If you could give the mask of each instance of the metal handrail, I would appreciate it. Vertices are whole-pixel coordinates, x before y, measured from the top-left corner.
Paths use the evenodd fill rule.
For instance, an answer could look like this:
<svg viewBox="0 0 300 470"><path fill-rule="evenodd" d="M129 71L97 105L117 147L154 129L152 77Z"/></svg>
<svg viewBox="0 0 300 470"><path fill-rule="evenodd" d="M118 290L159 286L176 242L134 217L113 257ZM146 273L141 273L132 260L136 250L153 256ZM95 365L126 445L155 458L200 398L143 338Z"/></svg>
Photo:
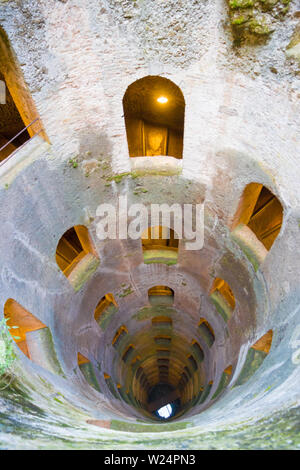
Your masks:
<svg viewBox="0 0 300 470"><path fill-rule="evenodd" d="M0 154L2 150L3 150L31 126L41 118L39 117L38 117L35 119L28 125L17 134L0 148ZM15 152L17 150L29 141L26 141L26 142L14 151L6 158L2 161L0 162L0 166L4 163L9 159L11 158L11 157ZM41 128L38 132L33 135L29 140L40 133L43 129Z"/></svg>

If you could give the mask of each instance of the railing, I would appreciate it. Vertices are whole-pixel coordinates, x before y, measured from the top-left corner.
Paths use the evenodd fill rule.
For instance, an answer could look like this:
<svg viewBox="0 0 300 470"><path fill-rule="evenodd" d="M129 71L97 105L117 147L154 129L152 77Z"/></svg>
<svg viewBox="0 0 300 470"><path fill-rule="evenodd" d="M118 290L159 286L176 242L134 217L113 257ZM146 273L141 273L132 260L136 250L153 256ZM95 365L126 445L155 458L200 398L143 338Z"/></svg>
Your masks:
<svg viewBox="0 0 300 470"><path fill-rule="evenodd" d="M39 116L38 118L35 119L28 125L17 134L0 148L0 153L17 138L23 133L36 122L40 120ZM43 128L41 126L41 129L37 132L28 140L22 145L14 150L9 156L2 161L0 162L0 166L2 165L10 159L16 151L23 147L26 143L34 137L42 132Z"/></svg>

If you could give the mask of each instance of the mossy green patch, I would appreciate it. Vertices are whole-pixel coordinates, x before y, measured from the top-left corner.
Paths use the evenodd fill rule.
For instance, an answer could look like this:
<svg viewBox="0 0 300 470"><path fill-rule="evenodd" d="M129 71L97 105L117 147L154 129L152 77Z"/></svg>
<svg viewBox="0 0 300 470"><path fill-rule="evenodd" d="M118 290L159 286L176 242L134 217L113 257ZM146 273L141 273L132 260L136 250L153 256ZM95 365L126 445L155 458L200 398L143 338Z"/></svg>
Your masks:
<svg viewBox="0 0 300 470"><path fill-rule="evenodd" d="M118 293L118 297L122 298L126 297L134 292L131 285L130 285L122 290L124 291L119 294Z"/></svg>
<svg viewBox="0 0 300 470"><path fill-rule="evenodd" d="M156 263L160 263L170 265L168 266L173 265L177 263L178 255L177 251L169 250L157 249L154 249L150 250L144 250L143 257L144 255L144 263L147 264Z"/></svg>
<svg viewBox="0 0 300 470"><path fill-rule="evenodd" d="M78 167L78 163L77 158L71 158L73 159L69 159L69 163L73 168L77 168Z"/></svg>
<svg viewBox="0 0 300 470"><path fill-rule="evenodd" d="M80 370L89 384L90 385L99 392L101 392L98 380L95 373L93 365L91 362L85 362L87 363L80 364L79 367Z"/></svg>
<svg viewBox="0 0 300 470"><path fill-rule="evenodd" d="M212 397L212 399L213 399L217 398L226 387L228 384L230 380L230 375L223 372L217 388Z"/></svg>
<svg viewBox="0 0 300 470"><path fill-rule="evenodd" d="M14 344L10 334L6 326L6 322L3 318L0 322L0 378L4 374L8 372L11 368L13 364L16 359L16 356L14 352Z"/></svg>
<svg viewBox="0 0 300 470"><path fill-rule="evenodd" d="M111 422L111 429L127 432L142 433L147 433L166 432L180 430L185 429L191 426L191 423L187 422L172 423L166 424L163 423L161 424L144 425L135 423L128 423L123 421L113 420Z"/></svg>
<svg viewBox="0 0 300 470"><path fill-rule="evenodd" d="M201 323L198 327L200 336L204 339L208 346L209 347L211 347L214 342L214 337L212 333L206 325L205 323Z"/></svg>
<svg viewBox="0 0 300 470"><path fill-rule="evenodd" d="M114 181L118 184L124 179L122 178L128 177L132 177L130 178L134 179L138 177L137 173L133 172L124 172L122 173L106 177L106 180L109 182Z"/></svg>
<svg viewBox="0 0 300 470"><path fill-rule="evenodd" d="M255 6L254 5L254 1L252 0L229 0L229 5L231 9L243 8L247 8Z"/></svg>
<svg viewBox="0 0 300 470"><path fill-rule="evenodd" d="M100 264L100 260L91 254L89 252L80 262L74 269L68 277L69 281L76 292L80 290L85 283L92 275L96 270Z"/></svg>
<svg viewBox="0 0 300 470"><path fill-rule="evenodd" d="M114 305L113 304L108 306L101 312L101 314L97 320L97 322L101 329L104 331L106 330L112 318L118 310L118 308Z"/></svg>
<svg viewBox="0 0 300 470"><path fill-rule="evenodd" d="M275 29L277 20L280 15L285 15L289 7L290 0L228 0L229 12L230 20L232 27L235 45L240 45L244 42L259 43L266 40Z"/></svg>
<svg viewBox="0 0 300 470"><path fill-rule="evenodd" d="M176 310L170 307L159 305L161 306L148 306L141 309L135 314L134 314L132 318L138 321L144 321L153 318L157 316L165 316L172 317L175 313L176 315Z"/></svg>
<svg viewBox="0 0 300 470"><path fill-rule="evenodd" d="M234 387L239 386L247 382L261 365L266 357L267 354L262 351L259 351L252 348L251 347L248 351L244 365L240 374L234 386Z"/></svg>
<svg viewBox="0 0 300 470"><path fill-rule="evenodd" d="M220 292L216 291L210 295L210 298L214 304L218 313L219 313L226 323L229 320L232 314L232 310L230 306L226 301Z"/></svg>

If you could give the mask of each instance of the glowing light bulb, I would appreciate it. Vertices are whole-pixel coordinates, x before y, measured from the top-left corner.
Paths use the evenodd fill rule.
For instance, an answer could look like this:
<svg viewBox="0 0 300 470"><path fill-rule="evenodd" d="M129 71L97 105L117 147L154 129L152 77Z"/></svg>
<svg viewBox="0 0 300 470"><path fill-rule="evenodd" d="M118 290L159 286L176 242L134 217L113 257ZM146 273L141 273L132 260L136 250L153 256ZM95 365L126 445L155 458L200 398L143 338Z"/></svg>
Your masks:
<svg viewBox="0 0 300 470"><path fill-rule="evenodd" d="M168 102L168 98L167 98L164 96L159 96L161 97L157 98L157 100L159 103L164 104Z"/></svg>

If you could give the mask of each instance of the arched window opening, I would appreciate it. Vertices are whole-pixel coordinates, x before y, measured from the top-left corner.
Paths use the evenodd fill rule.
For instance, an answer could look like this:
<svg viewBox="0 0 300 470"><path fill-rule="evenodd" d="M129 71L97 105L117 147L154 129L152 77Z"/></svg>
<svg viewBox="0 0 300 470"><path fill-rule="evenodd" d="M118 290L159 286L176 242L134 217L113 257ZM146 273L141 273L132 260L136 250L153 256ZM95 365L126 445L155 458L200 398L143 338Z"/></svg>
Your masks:
<svg viewBox="0 0 300 470"><path fill-rule="evenodd" d="M59 241L56 251L56 262L63 273L68 279L75 290L77 292L96 270L99 264L99 259L90 236L87 228L81 225L77 225L66 231Z"/></svg>
<svg viewBox="0 0 300 470"><path fill-rule="evenodd" d="M117 348L121 345L122 341L126 336L128 333L126 326L122 325L117 331L112 341L112 345L116 348Z"/></svg>
<svg viewBox="0 0 300 470"><path fill-rule="evenodd" d="M213 283L211 290L210 297L214 304L218 312L227 323L232 314L235 307L235 298L233 293L231 289L228 284L224 280L220 278L216 278Z"/></svg>
<svg viewBox="0 0 300 470"><path fill-rule="evenodd" d="M120 386L119 388L117 385L117 389L121 397L126 403L130 405L131 403L131 402L128 395L128 390L126 393L126 389L125 391L124 387Z"/></svg>
<svg viewBox="0 0 300 470"><path fill-rule="evenodd" d="M160 365L158 366L159 376L159 381L162 382L168 382L169 371L169 367L165 365Z"/></svg>
<svg viewBox="0 0 300 470"><path fill-rule="evenodd" d="M245 189L236 214L233 224L233 237L239 244L254 265L257 266L263 261L267 253L271 248L281 229L283 218L283 208L280 202L270 190L261 184L255 183L250 183Z"/></svg>
<svg viewBox="0 0 300 470"><path fill-rule="evenodd" d="M170 350L168 349L163 349L161 348L156 350L156 355L159 357L169 357L170 355Z"/></svg>
<svg viewBox="0 0 300 470"><path fill-rule="evenodd" d="M213 385L213 381L209 381L207 385L205 386L203 391L201 395L201 400L200 398L199 404L203 404L206 400L209 395Z"/></svg>
<svg viewBox="0 0 300 470"><path fill-rule="evenodd" d="M188 383L189 379L186 373L184 372L183 372L180 378L180 380L178 384L178 386L180 389L184 388L187 383Z"/></svg>
<svg viewBox="0 0 300 470"><path fill-rule="evenodd" d="M77 358L78 365L80 366L87 363L90 363L90 360L80 353L78 353Z"/></svg>
<svg viewBox="0 0 300 470"><path fill-rule="evenodd" d="M220 393L226 388L230 381L232 373L232 365L229 365L229 366L225 368L222 374L220 381L216 390L212 397L212 399L218 398L216 397L220 395Z"/></svg>
<svg viewBox="0 0 300 470"><path fill-rule="evenodd" d="M264 335L254 344L251 347L248 351L244 364L235 386L241 385L248 381L261 365L269 353L272 343L273 336L273 332L274 331L270 330Z"/></svg>
<svg viewBox="0 0 300 470"><path fill-rule="evenodd" d="M104 330L108 327L108 325L112 317L116 312L118 308L118 306L114 298L113 294L109 293L108 293L101 298L97 305L94 313L94 317L96 321L103 331Z"/></svg>
<svg viewBox="0 0 300 470"><path fill-rule="evenodd" d="M169 359L167 358L157 358L157 362L159 366L162 365L169 366Z"/></svg>
<svg viewBox="0 0 300 470"><path fill-rule="evenodd" d="M141 367L139 367L136 372L136 377L137 379L141 378L142 375L143 377L144 371L143 373L143 368Z"/></svg>
<svg viewBox="0 0 300 470"><path fill-rule="evenodd" d="M19 303L12 299L8 299L4 306L4 316L9 331L13 339L19 348L27 357L31 359L30 352L30 343L28 346L27 338L27 334L33 331L40 330L48 327L44 324L29 312L20 305Z"/></svg>
<svg viewBox="0 0 300 470"><path fill-rule="evenodd" d="M122 357L122 360L126 363L132 359L133 357L134 351L135 349L133 345L132 344L128 346Z"/></svg>
<svg viewBox="0 0 300 470"><path fill-rule="evenodd" d="M80 353L78 353L77 358L78 365L81 372L85 378L89 385L99 392L101 391L97 377L95 373L94 367L90 360Z"/></svg>
<svg viewBox="0 0 300 470"><path fill-rule="evenodd" d="M197 371L198 367L197 361L195 360L194 356L190 355L189 354L188 359L190 364L194 371Z"/></svg>
<svg viewBox="0 0 300 470"><path fill-rule="evenodd" d="M159 305L164 305L169 306L173 305L174 299L174 291L170 288L166 286L154 286L148 290L148 295L149 303L154 306Z"/></svg>
<svg viewBox="0 0 300 470"><path fill-rule="evenodd" d="M109 390L113 396L117 399L119 399L119 395L116 390L114 384L114 383L110 375L106 373L103 374L105 381L105 382Z"/></svg>
<svg viewBox="0 0 300 470"><path fill-rule="evenodd" d="M51 332L48 327L13 299L8 299L4 306L4 316L7 326L12 338L19 348L31 361L55 374L63 376L64 375L57 357L56 354Z"/></svg>
<svg viewBox="0 0 300 470"><path fill-rule="evenodd" d="M213 344L215 340L215 337L214 332L210 324L203 318L201 318L199 323L198 326L199 332L201 336L202 337L203 337L208 346L211 347Z"/></svg>
<svg viewBox="0 0 300 470"><path fill-rule="evenodd" d="M192 340L192 347L196 356L197 357L199 362L202 362L204 359L204 353L201 347L197 341L196 340Z"/></svg>
<svg viewBox="0 0 300 470"><path fill-rule="evenodd" d="M170 346L172 340L170 336L164 335L158 335L154 337L154 342L160 346L166 346L166 347Z"/></svg>
<svg viewBox="0 0 300 470"><path fill-rule="evenodd" d="M16 106L7 86L3 76L0 71L0 81L5 84L5 103L0 105L0 120L1 124L0 143L0 161L4 160L19 147L21 147L24 143L30 139L30 136Z"/></svg>
<svg viewBox="0 0 300 470"><path fill-rule="evenodd" d="M169 80L165 78L157 76L148 76L136 81L128 87L123 99L123 106L129 153L130 157L147 156L172 156L176 158L182 158L183 148L184 119L185 103L183 95L179 87Z"/></svg>
<svg viewBox="0 0 300 470"><path fill-rule="evenodd" d="M186 365L184 368L184 372L186 373L190 380L192 378L192 374L190 370Z"/></svg>
<svg viewBox="0 0 300 470"><path fill-rule="evenodd" d="M155 227L150 227L143 232L142 237L142 244L144 260L144 264L157 263L163 263L168 265L172 265L177 263L178 253L178 243L180 239L176 238L174 230L167 227L159 226Z"/></svg>
<svg viewBox="0 0 300 470"><path fill-rule="evenodd" d="M157 316L152 319L152 324L154 327L163 328L168 328L172 327L172 323L173 323L171 318L167 316Z"/></svg>
<svg viewBox="0 0 300 470"><path fill-rule="evenodd" d="M48 140L39 118L37 110L25 83L20 68L15 60L15 55L10 47L8 38L4 31L0 26L0 124L0 161L5 160L8 156L32 137L37 134Z"/></svg>
<svg viewBox="0 0 300 470"><path fill-rule="evenodd" d="M137 365L139 365L141 362L141 356L137 355L138 356L134 357L131 363L131 367L135 369Z"/></svg>

